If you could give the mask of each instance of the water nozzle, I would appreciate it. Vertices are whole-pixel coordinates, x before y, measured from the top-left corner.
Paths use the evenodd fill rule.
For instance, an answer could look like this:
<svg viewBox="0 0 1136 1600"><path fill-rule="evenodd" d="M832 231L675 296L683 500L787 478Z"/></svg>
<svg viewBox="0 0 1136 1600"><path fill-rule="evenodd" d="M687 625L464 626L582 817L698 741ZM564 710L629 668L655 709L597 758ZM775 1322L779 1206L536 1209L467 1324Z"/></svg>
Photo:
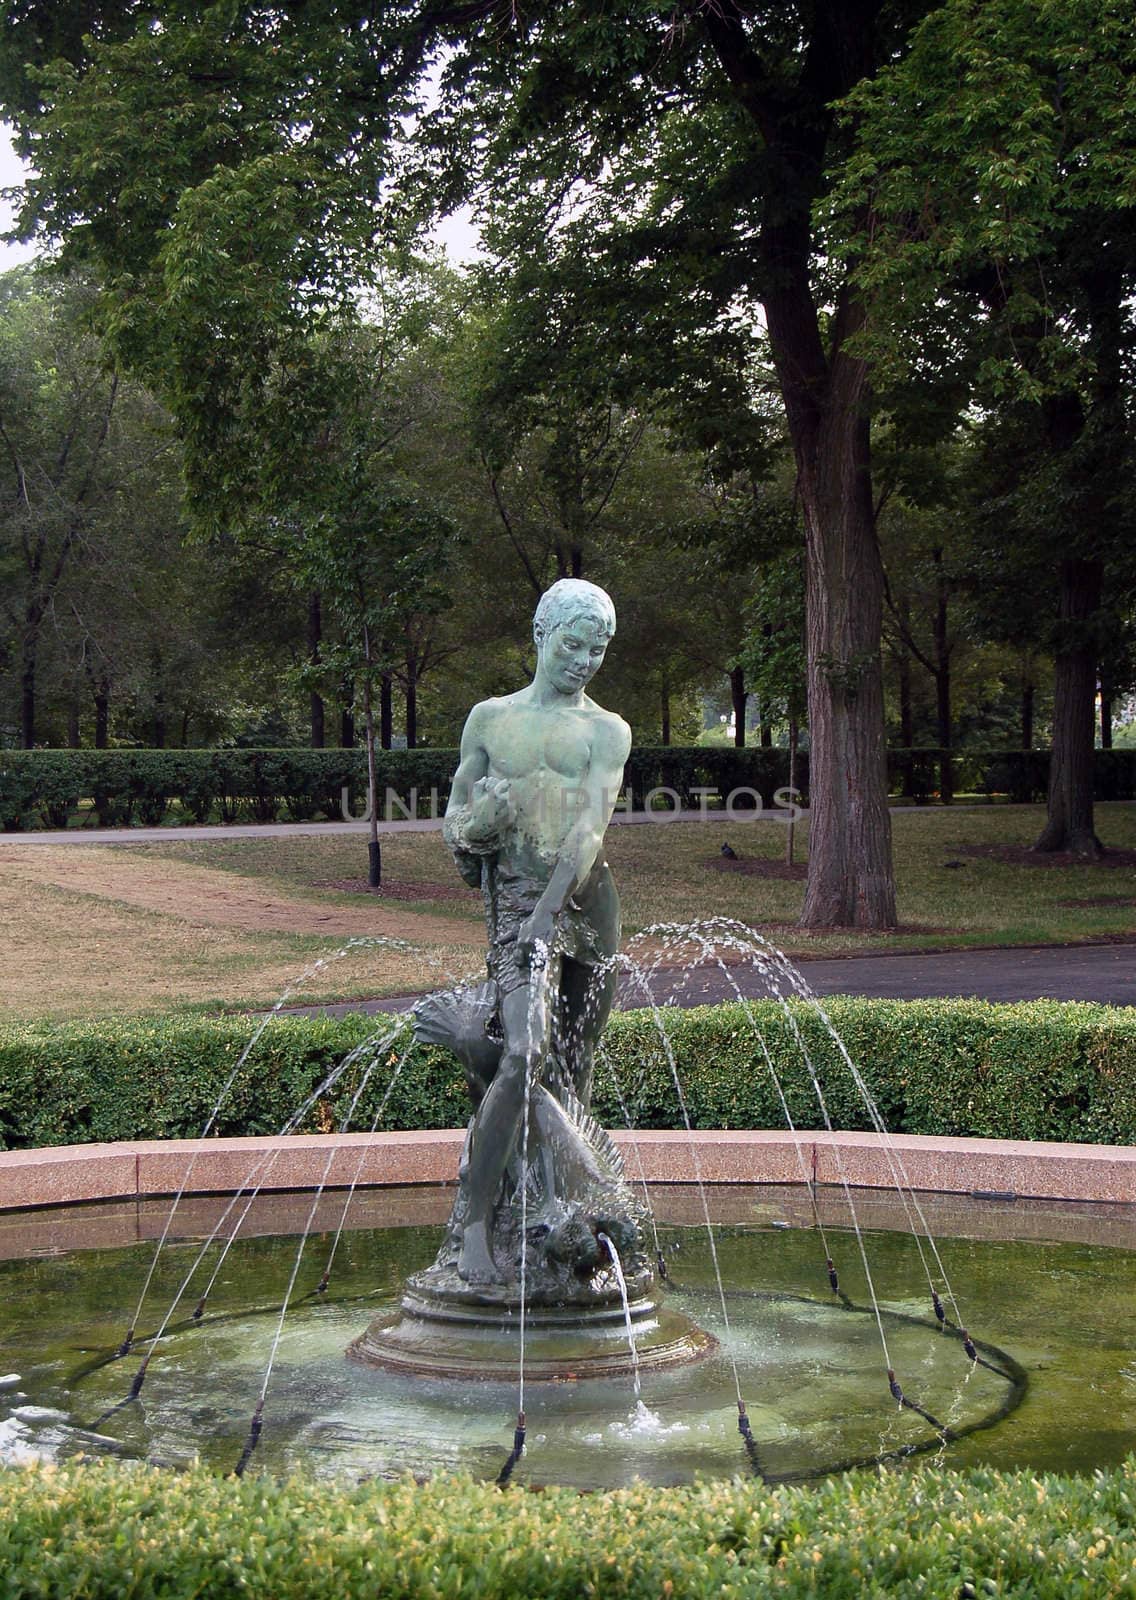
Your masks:
<svg viewBox="0 0 1136 1600"><path fill-rule="evenodd" d="M264 1398L262 1397L258 1402L251 1420L249 1432L245 1445L234 1471L234 1476L241 1478L259 1442L263 1426L263 1420Z"/></svg>
<svg viewBox="0 0 1136 1600"><path fill-rule="evenodd" d="M524 1449L526 1433L526 1422L524 1410L519 1410L514 1435L513 1448L502 1467L496 1480L497 1486L503 1488L508 1484L514 1469L520 1459Z"/></svg>

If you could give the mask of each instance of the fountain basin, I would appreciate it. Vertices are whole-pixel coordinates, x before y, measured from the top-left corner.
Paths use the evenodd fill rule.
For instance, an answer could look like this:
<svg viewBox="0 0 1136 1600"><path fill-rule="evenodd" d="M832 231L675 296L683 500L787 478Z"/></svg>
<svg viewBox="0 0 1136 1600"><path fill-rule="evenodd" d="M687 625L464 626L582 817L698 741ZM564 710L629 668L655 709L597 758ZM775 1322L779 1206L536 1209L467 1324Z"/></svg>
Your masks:
<svg viewBox="0 0 1136 1600"><path fill-rule="evenodd" d="M629 1375L534 1381L527 1402L530 1435L517 1480L598 1488L642 1479L658 1484L747 1472L728 1357L736 1358L763 1469L771 1478L810 1477L856 1461L928 1451L950 1464L1070 1471L1123 1461L1136 1419L1136 1383L1130 1349L1131 1249L1136 1246L1136 1208L921 1197L985 1359L1007 1351L1029 1380L1023 1401L1003 1416L1012 1385L982 1367L972 1373L955 1338L939 1334L919 1288L919 1262L898 1204L883 1193L858 1196L891 1357L905 1389L958 1435L945 1444L923 1419L894 1406L839 1194L821 1192L820 1217L834 1235L851 1312L829 1296L811 1225L811 1206L800 1187L711 1190L731 1327L725 1332L692 1190L659 1189L655 1198L672 1278L663 1301L719 1340L701 1359L643 1375L643 1409L636 1407ZM297 1241L279 1236L303 1227L312 1197L283 1195L257 1203L201 1324L177 1319L138 1401L96 1429L91 1425L126 1393L153 1323L143 1323L134 1359L110 1360L170 1209L160 1200L0 1218L0 1249L24 1257L0 1266L0 1373L19 1380L0 1395L0 1446L7 1457L119 1454L170 1463L199 1459L230 1472L243 1442ZM344 1197L328 1194L321 1203L273 1374L256 1468L281 1475L294 1469L337 1480L458 1468L493 1478L508 1451L517 1400L516 1372L478 1382L371 1368L345 1358L345 1349L373 1319L396 1318L407 1274L428 1267L452 1192L423 1188L360 1194L327 1296L312 1293ZM184 1202L153 1292L159 1315L224 1203L201 1196Z"/></svg>

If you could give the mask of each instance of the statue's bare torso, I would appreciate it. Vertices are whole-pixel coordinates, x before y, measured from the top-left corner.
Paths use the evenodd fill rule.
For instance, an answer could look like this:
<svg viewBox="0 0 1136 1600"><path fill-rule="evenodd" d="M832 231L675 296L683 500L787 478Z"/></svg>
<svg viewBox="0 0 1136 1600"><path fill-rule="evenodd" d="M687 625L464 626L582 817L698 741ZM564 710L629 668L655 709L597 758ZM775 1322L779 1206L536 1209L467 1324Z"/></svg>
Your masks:
<svg viewBox="0 0 1136 1600"><path fill-rule="evenodd" d="M582 811L595 807L605 827L616 798L615 788L594 783L596 767L609 784L619 784L623 757L617 757L619 771L610 756L623 749L625 724L584 695L582 705L565 708L535 704L530 689L479 704L469 719L468 733L482 759L473 763L490 786L506 784L513 817L498 835L497 871L511 878L524 878L546 884Z"/></svg>

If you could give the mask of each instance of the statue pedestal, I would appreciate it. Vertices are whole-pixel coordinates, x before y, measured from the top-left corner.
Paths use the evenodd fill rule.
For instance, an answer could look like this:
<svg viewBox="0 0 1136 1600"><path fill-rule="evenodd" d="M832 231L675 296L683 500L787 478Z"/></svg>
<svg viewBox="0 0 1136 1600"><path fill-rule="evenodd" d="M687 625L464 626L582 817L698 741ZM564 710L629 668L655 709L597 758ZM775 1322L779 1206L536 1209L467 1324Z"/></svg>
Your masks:
<svg viewBox="0 0 1136 1600"><path fill-rule="evenodd" d="M520 1295L517 1285L469 1285L450 1272L432 1268L410 1279L398 1315L377 1319L346 1353L365 1363L413 1375L509 1382L517 1377L519 1366ZM627 1375L632 1367L624 1309L617 1285L594 1281L581 1287L571 1303L527 1303L525 1318L525 1381L568 1381ZM640 1370L649 1371L695 1361L715 1348L716 1341L681 1314L664 1309L649 1293L650 1276L644 1284L629 1283L629 1309Z"/></svg>

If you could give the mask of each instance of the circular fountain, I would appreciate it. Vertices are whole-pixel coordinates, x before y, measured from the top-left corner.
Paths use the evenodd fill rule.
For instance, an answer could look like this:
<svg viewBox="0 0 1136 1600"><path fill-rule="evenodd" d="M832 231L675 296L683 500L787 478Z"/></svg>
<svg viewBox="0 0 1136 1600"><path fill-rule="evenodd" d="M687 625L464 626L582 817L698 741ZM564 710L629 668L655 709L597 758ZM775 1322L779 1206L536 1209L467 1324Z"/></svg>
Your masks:
<svg viewBox="0 0 1136 1600"><path fill-rule="evenodd" d="M641 1294L624 1305L611 1272L614 1297L525 1308L526 1332L525 1376L529 1382L575 1382L588 1379L627 1377L633 1358L641 1371L654 1371L700 1359L715 1349L717 1341L678 1310L664 1308L654 1294ZM371 1365L422 1377L512 1381L517 1375L521 1301L518 1293L439 1292L431 1287L428 1272L411 1278L396 1315L376 1319L348 1348L349 1356Z"/></svg>
<svg viewBox="0 0 1136 1600"><path fill-rule="evenodd" d="M801 1214L800 1196L787 1191L764 1210L793 1221L792 1227L718 1225L728 1326L700 1226L658 1223L671 1280L657 1291L665 1308L715 1335L701 1359L643 1372L638 1400L626 1344L615 1370L544 1377L528 1363L526 1481L600 1488L641 1478L659 1484L756 1471L771 1481L808 1478L852 1465L948 1450L947 1460L984 1458L966 1451L988 1439L993 1449L1036 1448L1036 1418L1009 1430L988 1428L1021 1403L1023 1372L989 1341L978 1341L978 1365L968 1359L956 1329L942 1332L908 1287L918 1262L909 1234L875 1233L871 1241L887 1350L916 1409L901 1408L889 1393L876 1317L830 1198L831 1241L847 1267L848 1304L828 1294L815 1234ZM273 1344L298 1237L274 1230L296 1225L294 1201L267 1200L253 1219L254 1234L237 1242L202 1320L184 1314L167 1328L138 1399L124 1405L138 1361L152 1350L153 1320L142 1322L134 1359L114 1360L123 1302L143 1280L154 1250L142 1244L87 1254L51 1254L3 1268L0 1368L15 1381L0 1397L0 1453L137 1457L174 1465L200 1457L221 1472L232 1472ZM340 1197L327 1197L276 1356L255 1468L282 1475L297 1470L342 1480L459 1469L484 1478L501 1470L518 1393L518 1328L501 1337L497 1370L488 1360L473 1377L369 1366L343 1356L362 1323L396 1318L406 1270L426 1270L439 1241L439 1227L382 1227L391 1201L376 1192L361 1199L355 1228L342 1237L334 1282L322 1296L313 1290L335 1230ZM1027 1338L1022 1317L1006 1320L1004 1288L1009 1248L989 1245L966 1283L982 1287L973 1311L1017 1342ZM153 1282L157 1305L173 1300L193 1237L208 1234L222 1201L192 1201ZM1128 1287L1120 1266L1098 1261L1095 1282L1070 1248L1057 1253L1041 1310L1067 1296L1072 1265L1092 1296L1121 1306ZM1096 1428L1123 1403L1119 1364L1104 1351L1090 1369L1081 1337L1074 1352L1094 1402L1082 1405L1086 1426ZM1044 1467L1067 1457L1069 1441L1055 1436L1036 1459ZM739 1384L756 1448L752 1456L739 1432ZM1055 1386L1055 1409L1069 1411L1072 1371ZM428 1215L441 1197L423 1190L413 1198ZM659 1206L683 1214L683 1196L663 1193ZM146 1207L155 1236L169 1206ZM1108 1401L1095 1396L1110 1364L1113 1369ZM40 1219L45 1248L56 1225ZM1046 1358L1061 1373L1068 1358Z"/></svg>
<svg viewBox="0 0 1136 1600"><path fill-rule="evenodd" d="M540 1426L557 1433L556 1481L592 1486L641 1474L660 1483L747 1466L766 1479L796 1477L943 1448L1003 1417L1023 1396L1024 1373L1005 1352L970 1337L958 1315L931 1240L932 1264L918 1251L930 1294L918 1306L884 1303L877 1291L853 1210L854 1295L841 1282L813 1191L812 1272L820 1262L831 1298L768 1282L769 1261L743 1270L740 1289L727 1290L703 1193L708 1266L663 1289L665 1249L645 1204L627 1182L619 1149L589 1112L594 1056L615 996L620 906L602 849L629 744L628 729L584 694L615 625L610 599L592 585L566 579L542 598L534 624L538 669L529 688L473 709L443 828L460 874L483 890L488 934L487 980L428 996L414 1010L415 1037L448 1048L462 1065L473 1106L451 1212L435 1256L382 1296L364 1332L360 1297L337 1303L326 1294L343 1219L318 1288L301 1295L297 1275L321 1196L318 1191L280 1305L210 1313L249 1204L228 1224L232 1201L186 1275L174 1277L169 1312L151 1335L135 1321L116 1355L143 1354L130 1390L72 1433L83 1447L182 1459L194 1430L214 1421L231 1431L231 1393L261 1371L259 1394L236 1470L242 1473L266 1433L291 1436L282 1458L266 1443L260 1459L283 1467L330 1452L340 1469L379 1472L463 1465L479 1471L511 1394L519 1399L513 1449L498 1478L505 1482L526 1446L525 1383L541 1385ZM114 1388L116 1361L99 1353L75 1376L94 1406ZM229 1228L194 1313L180 1325L172 1317L205 1256ZM172 1376L159 1365L142 1393L152 1355L163 1343L179 1352ZM171 1228L172 1212L138 1300L140 1313ZM664 1049L688 1127L683 1089L663 1031ZM771 971L775 957L763 947L754 958Z"/></svg>

